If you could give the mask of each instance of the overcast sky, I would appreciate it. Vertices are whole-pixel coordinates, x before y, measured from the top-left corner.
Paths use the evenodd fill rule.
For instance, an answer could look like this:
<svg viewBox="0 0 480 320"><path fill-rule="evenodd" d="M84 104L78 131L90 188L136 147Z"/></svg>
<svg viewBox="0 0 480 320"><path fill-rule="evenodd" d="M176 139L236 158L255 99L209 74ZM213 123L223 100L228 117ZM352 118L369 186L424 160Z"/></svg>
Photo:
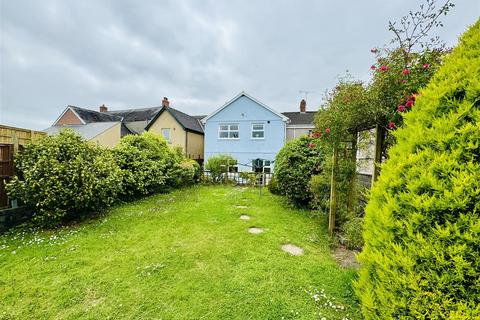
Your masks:
<svg viewBox="0 0 480 320"><path fill-rule="evenodd" d="M393 35L387 29L388 20L395 20L418 6L420 0L308 1L218 1L159 1L102 1L0 0L0 73L0 124L43 130L51 124L68 104L96 109L103 103L112 109L160 105L163 95L171 99L171 106L194 115L209 113L240 92L245 91L275 109L282 111L297 110L302 95L299 90L315 91L308 96L308 110L316 110L321 102L324 92L335 84L339 75L343 75L347 69L355 78L368 79L370 66L374 61L369 48L388 44ZM437 32L446 43L454 46L459 35L480 16L480 2L476 0L457 0L455 8L443 19L445 27Z"/></svg>

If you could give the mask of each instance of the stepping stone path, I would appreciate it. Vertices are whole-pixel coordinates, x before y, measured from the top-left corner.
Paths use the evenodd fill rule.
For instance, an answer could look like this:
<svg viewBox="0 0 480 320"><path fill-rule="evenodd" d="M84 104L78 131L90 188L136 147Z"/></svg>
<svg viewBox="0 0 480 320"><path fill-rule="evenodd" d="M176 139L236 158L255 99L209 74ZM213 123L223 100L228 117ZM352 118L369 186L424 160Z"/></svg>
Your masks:
<svg viewBox="0 0 480 320"><path fill-rule="evenodd" d="M264 232L265 231L261 228L255 227L250 227L248 231L249 233L254 234L259 234Z"/></svg>
<svg viewBox="0 0 480 320"><path fill-rule="evenodd" d="M240 218L242 220L250 220L250 216L246 215L241 215Z"/></svg>
<svg viewBox="0 0 480 320"><path fill-rule="evenodd" d="M305 252L304 251L303 249L292 244L286 244L281 247L283 251L284 251L292 255L297 256L301 255Z"/></svg>

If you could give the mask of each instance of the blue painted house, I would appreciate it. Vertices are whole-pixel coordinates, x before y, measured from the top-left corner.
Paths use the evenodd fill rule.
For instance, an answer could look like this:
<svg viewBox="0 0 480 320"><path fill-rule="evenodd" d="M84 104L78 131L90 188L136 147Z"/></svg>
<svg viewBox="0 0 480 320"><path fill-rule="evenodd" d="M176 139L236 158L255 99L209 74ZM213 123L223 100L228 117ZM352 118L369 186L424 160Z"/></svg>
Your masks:
<svg viewBox="0 0 480 320"><path fill-rule="evenodd" d="M264 163L264 172L274 172L274 159L286 140L286 125L289 119L284 115L276 111L244 92L242 92L208 116L202 120L205 126L204 130L205 146L205 162L209 157L220 154L228 154L237 159L238 165L234 170L243 171L253 171L252 166L252 161L256 159L263 159Z"/></svg>

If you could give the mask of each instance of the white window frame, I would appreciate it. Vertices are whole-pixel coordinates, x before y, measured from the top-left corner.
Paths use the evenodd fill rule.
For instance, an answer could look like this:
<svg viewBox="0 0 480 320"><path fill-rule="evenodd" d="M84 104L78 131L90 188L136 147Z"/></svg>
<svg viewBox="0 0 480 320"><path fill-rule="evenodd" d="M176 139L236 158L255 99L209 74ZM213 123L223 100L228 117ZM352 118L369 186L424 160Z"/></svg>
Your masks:
<svg viewBox="0 0 480 320"><path fill-rule="evenodd" d="M265 139L265 124L263 123L252 123L251 130L251 139L256 140L261 140ZM254 132L263 132L263 137L254 137ZM263 129L261 130L254 130L254 126L259 126L261 125Z"/></svg>
<svg viewBox="0 0 480 320"><path fill-rule="evenodd" d="M223 140L239 140L240 136L239 134L240 130L239 131L240 128L239 123L220 123L218 127L218 139ZM237 136L239 137L230 137L230 134L234 132L237 132ZM221 137L220 134L222 133L225 132L227 133L227 137ZM232 130L231 127L233 126L237 126L237 130ZM222 130L221 127L223 126L227 126L227 128L226 130Z"/></svg>
<svg viewBox="0 0 480 320"><path fill-rule="evenodd" d="M171 129L169 128L163 128L161 129L162 135L162 137L169 143L171 143ZM168 140L165 136L164 131L167 130L168 132Z"/></svg>

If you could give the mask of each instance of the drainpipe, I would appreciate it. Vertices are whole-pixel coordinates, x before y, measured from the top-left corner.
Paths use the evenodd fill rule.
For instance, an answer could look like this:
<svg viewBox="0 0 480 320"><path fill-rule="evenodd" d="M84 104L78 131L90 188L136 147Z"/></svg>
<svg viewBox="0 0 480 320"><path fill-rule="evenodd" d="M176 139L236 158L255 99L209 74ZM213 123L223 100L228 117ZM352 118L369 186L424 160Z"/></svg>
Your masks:
<svg viewBox="0 0 480 320"><path fill-rule="evenodd" d="M185 130L186 135L185 138L185 157L188 158L187 156L188 152L187 154L188 150L187 152L188 144L188 131Z"/></svg>

